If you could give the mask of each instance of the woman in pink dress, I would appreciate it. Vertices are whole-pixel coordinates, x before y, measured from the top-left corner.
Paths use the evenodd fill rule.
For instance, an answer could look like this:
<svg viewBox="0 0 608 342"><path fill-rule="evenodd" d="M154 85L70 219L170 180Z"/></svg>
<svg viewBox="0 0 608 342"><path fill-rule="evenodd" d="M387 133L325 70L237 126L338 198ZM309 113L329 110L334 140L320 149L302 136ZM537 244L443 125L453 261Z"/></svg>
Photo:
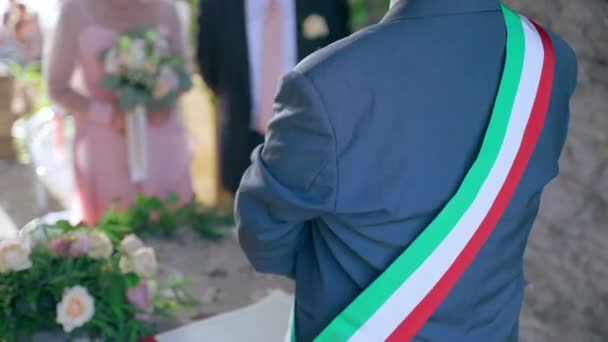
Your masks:
<svg viewBox="0 0 608 342"><path fill-rule="evenodd" d="M74 116L76 129L73 154L76 191L75 218L91 225L95 224L107 210L113 207L120 210L129 206L137 193L164 198L171 193L176 193L182 200L189 200L192 195L192 186L189 168L191 155L188 146L189 139L174 106L169 110L151 116L148 125L148 176L144 182L135 184L130 181L125 134L124 114L117 107L115 97L99 85L104 71L100 58L101 52L112 46L120 35L133 29L150 28L162 29L171 33L173 52L185 58L186 45L180 21L174 5L168 0L69 0L63 2L53 40L45 60L45 74L51 99ZM77 73L81 82L73 82ZM77 88L74 84L82 85Z"/></svg>

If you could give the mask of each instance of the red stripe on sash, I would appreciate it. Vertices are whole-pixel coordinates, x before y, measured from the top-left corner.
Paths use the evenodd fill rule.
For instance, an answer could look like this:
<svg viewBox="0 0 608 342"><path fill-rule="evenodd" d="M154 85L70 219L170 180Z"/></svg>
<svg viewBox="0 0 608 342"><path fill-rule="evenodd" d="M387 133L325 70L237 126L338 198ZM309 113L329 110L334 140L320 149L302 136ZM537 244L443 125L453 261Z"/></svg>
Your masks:
<svg viewBox="0 0 608 342"><path fill-rule="evenodd" d="M156 338L152 337L147 337L149 338L146 338L138 340L138 342L157 342Z"/></svg>
<svg viewBox="0 0 608 342"><path fill-rule="evenodd" d="M533 23L541 38L544 50L544 62L539 86L532 109L532 113L525 130L522 143L506 180L490 210L473 236L448 270L434 287L416 307L409 316L405 318L385 341L391 342L402 342L411 340L429 319L432 314L445 298L471 263L491 234L507 207L516 189L518 184L526 169L542 130L549 105L553 82L555 58L552 42L546 32L537 24Z"/></svg>

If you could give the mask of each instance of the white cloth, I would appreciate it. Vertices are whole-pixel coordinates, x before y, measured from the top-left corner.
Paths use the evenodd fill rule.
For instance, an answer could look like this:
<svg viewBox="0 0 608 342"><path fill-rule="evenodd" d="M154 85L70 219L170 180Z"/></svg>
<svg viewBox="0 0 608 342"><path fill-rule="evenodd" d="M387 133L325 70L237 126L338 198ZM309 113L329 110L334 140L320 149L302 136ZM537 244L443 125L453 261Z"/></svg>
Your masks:
<svg viewBox="0 0 608 342"><path fill-rule="evenodd" d="M249 55L250 85L252 102L251 105L252 110L251 115L251 127L254 131L257 120L258 111L261 101L261 90L259 86L261 78L261 61L262 55L264 22L270 0L246 0L245 5L246 21L247 39ZM284 30L283 31L284 62L283 64L284 72L290 71L297 64L297 40L295 0L279 0L282 13Z"/></svg>
<svg viewBox="0 0 608 342"><path fill-rule="evenodd" d="M147 121L147 115L145 107L142 105L137 105L135 109L127 113L125 124L126 128L127 154L131 181L135 183L145 181L148 175L148 144Z"/></svg>
<svg viewBox="0 0 608 342"><path fill-rule="evenodd" d="M294 299L292 295L288 295L279 290L273 290L268 296L256 304L186 325L175 330L163 333L155 337L158 342L192 342L209 341L232 342L282 342L286 335Z"/></svg>

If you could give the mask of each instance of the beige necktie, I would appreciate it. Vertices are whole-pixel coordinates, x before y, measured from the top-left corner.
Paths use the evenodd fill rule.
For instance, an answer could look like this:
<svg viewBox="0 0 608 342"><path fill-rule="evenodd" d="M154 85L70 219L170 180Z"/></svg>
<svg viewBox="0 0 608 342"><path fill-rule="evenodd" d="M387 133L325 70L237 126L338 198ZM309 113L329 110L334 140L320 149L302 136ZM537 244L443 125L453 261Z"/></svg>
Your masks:
<svg viewBox="0 0 608 342"><path fill-rule="evenodd" d="M267 126L273 115L273 104L279 82L283 72L284 55L283 44L283 20L279 0L270 0L266 13L263 32L263 43L261 67L260 96L260 105L258 109L256 127L257 131L261 134L265 134Z"/></svg>

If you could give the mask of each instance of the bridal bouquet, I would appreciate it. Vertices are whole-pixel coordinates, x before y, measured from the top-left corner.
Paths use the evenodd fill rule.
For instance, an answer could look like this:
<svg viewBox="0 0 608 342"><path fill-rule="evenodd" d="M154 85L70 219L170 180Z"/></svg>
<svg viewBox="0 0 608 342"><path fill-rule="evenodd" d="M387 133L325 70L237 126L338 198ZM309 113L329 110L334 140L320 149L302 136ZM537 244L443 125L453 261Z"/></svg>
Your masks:
<svg viewBox="0 0 608 342"><path fill-rule="evenodd" d="M102 87L112 91L116 96L119 108L127 113L126 123L131 177L133 181L141 181L145 179L147 174L146 140L147 114L166 108L175 102L179 94L191 87L191 79L184 66L184 61L171 53L171 43L168 34L162 30L147 29L134 31L119 37L115 45L103 52L101 57L104 67L104 75L102 79Z"/></svg>
<svg viewBox="0 0 608 342"><path fill-rule="evenodd" d="M117 97L119 107L126 112L132 111L138 106L143 106L151 112L162 109L174 103L179 93L191 88L191 80L180 57L171 54L170 41L167 33L161 30L148 29L134 31L119 38L114 46L102 53L102 59L106 73L102 79L102 86L114 92Z"/></svg>
<svg viewBox="0 0 608 342"><path fill-rule="evenodd" d="M166 299L155 293L157 264L154 250L146 245L134 235L128 235L120 240L100 230L81 227L73 227L66 223L61 223L55 226L41 226L19 238L0 241L0 340L9 342L27 340L40 333L64 333L69 340L79 337L86 337L92 340L113 341L134 341L152 335L150 326L140 318L157 314L166 314L166 309L175 307L192 299L182 288L183 284L175 282L169 286L173 299Z"/></svg>

